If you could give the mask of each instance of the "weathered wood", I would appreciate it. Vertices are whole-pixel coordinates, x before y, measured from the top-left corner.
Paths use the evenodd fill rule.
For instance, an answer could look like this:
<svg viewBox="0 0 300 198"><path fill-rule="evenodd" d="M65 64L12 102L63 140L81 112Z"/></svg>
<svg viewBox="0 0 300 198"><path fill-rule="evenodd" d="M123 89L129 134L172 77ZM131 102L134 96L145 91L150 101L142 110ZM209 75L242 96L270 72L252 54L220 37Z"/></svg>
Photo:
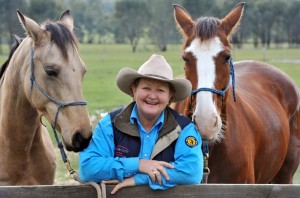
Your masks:
<svg viewBox="0 0 300 198"><path fill-rule="evenodd" d="M194 197L209 198L213 197L232 198L238 198L243 197L252 198L263 198L267 197L278 198L286 197L293 198L300 197L300 185L255 185L241 184L237 185L225 184L205 184L201 185L179 185L173 188L164 191L158 190L154 191L147 186L140 186L121 189L116 195L109 195L114 186L110 185L106 185L107 198L129 198L133 197L152 198L152 197L159 198ZM39 198L43 197L52 198L91 198L96 197L96 191L92 186L84 185L55 185L51 186L4 186L0 187L0 198Z"/></svg>

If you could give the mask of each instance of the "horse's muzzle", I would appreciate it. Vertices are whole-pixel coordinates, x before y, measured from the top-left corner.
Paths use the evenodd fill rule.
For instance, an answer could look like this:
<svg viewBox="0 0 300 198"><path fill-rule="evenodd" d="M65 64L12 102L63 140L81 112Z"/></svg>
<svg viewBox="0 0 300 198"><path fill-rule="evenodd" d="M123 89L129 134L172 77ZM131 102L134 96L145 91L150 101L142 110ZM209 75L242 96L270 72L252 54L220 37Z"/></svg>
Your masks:
<svg viewBox="0 0 300 198"><path fill-rule="evenodd" d="M82 151L84 149L88 146L92 136L90 136L87 138L83 137L80 132L76 132L73 136L72 141L72 145L65 144L65 147L67 151L71 151L76 152Z"/></svg>

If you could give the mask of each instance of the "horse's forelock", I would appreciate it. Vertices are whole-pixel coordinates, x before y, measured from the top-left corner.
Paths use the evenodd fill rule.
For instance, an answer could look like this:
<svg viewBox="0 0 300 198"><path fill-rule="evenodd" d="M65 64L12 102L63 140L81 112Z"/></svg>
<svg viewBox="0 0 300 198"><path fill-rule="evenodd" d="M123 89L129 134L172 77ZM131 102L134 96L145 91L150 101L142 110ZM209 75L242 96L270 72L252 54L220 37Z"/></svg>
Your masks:
<svg viewBox="0 0 300 198"><path fill-rule="evenodd" d="M77 47L77 41L75 36L73 32L70 32L68 28L64 25L62 23L56 22L46 21L44 25L45 29L51 33L51 42L55 43L61 51L66 59L68 58L67 48L70 43L72 47L73 46Z"/></svg>
<svg viewBox="0 0 300 198"><path fill-rule="evenodd" d="M212 38L217 35L217 28L220 23L220 20L214 17L200 17L202 18L197 19L195 29L195 35L201 39L202 41L205 40Z"/></svg>

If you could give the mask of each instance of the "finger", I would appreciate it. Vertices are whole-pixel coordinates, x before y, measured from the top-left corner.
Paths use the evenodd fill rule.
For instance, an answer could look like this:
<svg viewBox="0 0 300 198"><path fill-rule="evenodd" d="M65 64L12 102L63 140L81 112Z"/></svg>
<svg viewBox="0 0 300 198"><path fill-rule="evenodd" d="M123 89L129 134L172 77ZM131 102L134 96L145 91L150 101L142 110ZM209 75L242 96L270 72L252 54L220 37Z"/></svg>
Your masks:
<svg viewBox="0 0 300 198"><path fill-rule="evenodd" d="M115 186L111 192L111 194L115 194L120 188L121 190L121 185L119 184Z"/></svg>
<svg viewBox="0 0 300 198"><path fill-rule="evenodd" d="M156 171L152 171L147 175L149 175L152 182L153 183L155 183L156 178L155 173L156 175Z"/></svg>
<svg viewBox="0 0 300 198"><path fill-rule="evenodd" d="M173 168L175 167L171 164L166 162L161 162L161 164L159 165L161 165L168 168Z"/></svg>
<svg viewBox="0 0 300 198"><path fill-rule="evenodd" d="M165 180L169 180L169 177L167 172L165 168L163 166L162 168L158 168L159 172L167 179Z"/></svg>
<svg viewBox="0 0 300 198"><path fill-rule="evenodd" d="M160 186L161 184L162 186L162 180L161 175L159 171L157 171L155 175L157 180Z"/></svg>
<svg viewBox="0 0 300 198"><path fill-rule="evenodd" d="M103 182L101 183L108 184L117 184L120 182L117 180L104 180L100 182Z"/></svg>

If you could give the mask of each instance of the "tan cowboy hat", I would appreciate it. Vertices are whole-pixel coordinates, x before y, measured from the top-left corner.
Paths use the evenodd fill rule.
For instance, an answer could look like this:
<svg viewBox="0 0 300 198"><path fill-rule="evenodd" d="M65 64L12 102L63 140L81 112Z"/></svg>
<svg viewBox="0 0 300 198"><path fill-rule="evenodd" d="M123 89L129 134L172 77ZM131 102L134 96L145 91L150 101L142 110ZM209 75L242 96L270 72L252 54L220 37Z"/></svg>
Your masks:
<svg viewBox="0 0 300 198"><path fill-rule="evenodd" d="M170 83L173 86L175 91L172 98L172 102L176 102L180 101L184 99L191 94L192 85L189 80L183 79L173 79L173 72L171 66L167 62L163 56L159 55L153 54L139 69L138 71L127 67L120 70L116 78L118 88L125 93L132 96L131 86L134 81L139 78L147 78L154 79Z"/></svg>

